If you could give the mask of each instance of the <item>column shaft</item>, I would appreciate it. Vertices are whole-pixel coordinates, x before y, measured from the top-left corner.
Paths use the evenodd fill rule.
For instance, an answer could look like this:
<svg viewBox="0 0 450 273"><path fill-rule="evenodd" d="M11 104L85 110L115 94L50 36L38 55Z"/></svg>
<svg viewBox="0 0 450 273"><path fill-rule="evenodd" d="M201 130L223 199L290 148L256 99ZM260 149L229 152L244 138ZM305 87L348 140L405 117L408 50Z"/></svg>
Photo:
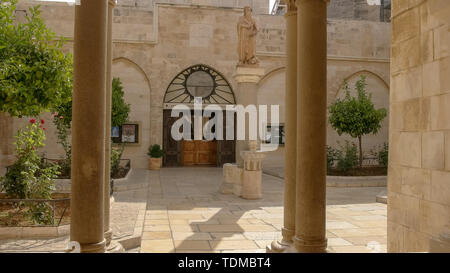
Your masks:
<svg viewBox="0 0 450 273"><path fill-rule="evenodd" d="M80 5L75 6L74 55L74 79L72 131L71 216L70 236L72 241L80 243L82 252L105 252L104 227L104 212L105 138L105 108L106 40L107 0L81 0Z"/></svg>
<svg viewBox="0 0 450 273"><path fill-rule="evenodd" d="M297 43L297 10L290 10L286 15L286 49L287 57L286 80L286 84L285 105L286 109L285 124L286 128L285 137L285 181L284 204L284 226L282 230L283 240L284 243L291 243L295 230L295 215L296 193L296 175L297 129Z"/></svg>
<svg viewBox="0 0 450 273"><path fill-rule="evenodd" d="M104 227L106 244L109 245L111 241L112 237L112 231L110 227L110 180L111 178L110 173L111 169L110 165L111 143L111 115L112 93L112 78L111 74L112 64L112 20L114 4L110 0L108 3L107 26L107 42L106 65L106 81L105 122L105 171L104 194Z"/></svg>
<svg viewBox="0 0 450 273"><path fill-rule="evenodd" d="M295 246L298 252L325 252L327 244L325 228L326 208L326 107L327 95L326 91L327 73L327 45L326 16L327 2L323 0L301 0L297 2L298 12L298 72L297 115L297 168L296 207Z"/></svg>

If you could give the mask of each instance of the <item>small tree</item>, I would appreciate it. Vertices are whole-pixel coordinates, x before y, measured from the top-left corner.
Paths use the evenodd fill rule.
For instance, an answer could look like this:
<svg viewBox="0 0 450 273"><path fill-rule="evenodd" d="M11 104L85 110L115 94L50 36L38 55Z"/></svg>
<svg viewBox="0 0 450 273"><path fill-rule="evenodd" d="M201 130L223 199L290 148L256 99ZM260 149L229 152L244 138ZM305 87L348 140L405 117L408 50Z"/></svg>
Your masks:
<svg viewBox="0 0 450 273"><path fill-rule="evenodd" d="M123 89L122 84L119 78L113 78L112 85L112 98L111 121L111 125L112 127L116 126L120 126L126 122L127 122L130 109L130 105L125 103L124 98L124 93Z"/></svg>
<svg viewBox="0 0 450 273"><path fill-rule="evenodd" d="M346 92L346 95L344 99L338 99L333 104L329 106L329 112L330 114L329 121L333 128L341 135L344 133L348 134L352 137L358 139L359 145L359 165L361 168L363 159L362 144L362 136L369 134L376 134L381 127L381 123L388 113L385 108L376 109L371 99L371 94L367 94L365 76L361 76L360 80L356 82L355 87L358 93L357 97L352 97L350 94L350 89L346 81L344 84L344 88Z"/></svg>
<svg viewBox="0 0 450 273"><path fill-rule="evenodd" d="M70 100L72 87L72 56L62 52L64 43L63 39L56 40L55 34L46 27L40 16L39 6L31 7L27 13L25 23L18 22L15 13L17 0L11 0L7 2L0 0L0 112L8 112L12 117L36 116L61 104L66 103Z"/></svg>

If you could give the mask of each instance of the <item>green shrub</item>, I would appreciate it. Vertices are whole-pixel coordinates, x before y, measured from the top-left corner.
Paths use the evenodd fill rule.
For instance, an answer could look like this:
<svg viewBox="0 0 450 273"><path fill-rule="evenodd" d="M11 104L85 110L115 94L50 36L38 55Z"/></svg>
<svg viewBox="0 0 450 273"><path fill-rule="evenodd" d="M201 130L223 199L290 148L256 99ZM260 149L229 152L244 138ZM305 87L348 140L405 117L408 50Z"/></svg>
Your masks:
<svg viewBox="0 0 450 273"><path fill-rule="evenodd" d="M40 6L30 7L25 15L25 22L19 22L16 17L16 10L17 0L0 1L0 112L8 112L12 117L36 116L59 105L66 103L71 100L73 63L71 54L64 54L63 47L65 42L63 38L58 39L52 31L47 27L40 16Z"/></svg>
<svg viewBox="0 0 450 273"><path fill-rule="evenodd" d="M347 140L344 147L340 146L342 150L338 151L337 168L338 170L342 172L346 172L354 168L358 165L358 159L357 150L358 152L356 145L353 143L350 144Z"/></svg>
<svg viewBox="0 0 450 273"><path fill-rule="evenodd" d="M335 162L338 158L339 152L331 147L327 145L326 147L327 165L327 173L328 173L330 169L334 167L335 163Z"/></svg>
<svg viewBox="0 0 450 273"><path fill-rule="evenodd" d="M60 173L60 167L56 164L50 164L43 167L41 158L36 151L44 146L45 136L44 132L45 128L43 128L44 120L38 121L32 118L26 128L18 131L15 144L16 148L17 160L8 170L4 177L0 177L1 187L6 193L9 198L28 199L51 199L51 194L54 187L53 179L57 178ZM52 208L46 203L32 203L27 211L27 215L35 222L41 224L51 224L52 216Z"/></svg>
<svg viewBox="0 0 450 273"><path fill-rule="evenodd" d="M127 122L130 110L130 104L125 103L124 98L124 93L122 85L120 78L113 78L112 85L112 99L111 112L112 110L111 117L111 127L120 126L126 122Z"/></svg>
<svg viewBox="0 0 450 273"><path fill-rule="evenodd" d="M378 160L380 165L384 167L387 167L388 165L388 159L389 147L388 143L384 143L383 148L378 154Z"/></svg>
<svg viewBox="0 0 450 273"><path fill-rule="evenodd" d="M155 144L149 147L148 155L153 158L159 158L163 157L164 153L160 146L161 145Z"/></svg>
<svg viewBox="0 0 450 273"><path fill-rule="evenodd" d="M111 159L110 157L111 170L110 175L111 173L111 177L118 173L120 168L120 161L122 157L124 148L123 144L119 149L113 148L111 148Z"/></svg>

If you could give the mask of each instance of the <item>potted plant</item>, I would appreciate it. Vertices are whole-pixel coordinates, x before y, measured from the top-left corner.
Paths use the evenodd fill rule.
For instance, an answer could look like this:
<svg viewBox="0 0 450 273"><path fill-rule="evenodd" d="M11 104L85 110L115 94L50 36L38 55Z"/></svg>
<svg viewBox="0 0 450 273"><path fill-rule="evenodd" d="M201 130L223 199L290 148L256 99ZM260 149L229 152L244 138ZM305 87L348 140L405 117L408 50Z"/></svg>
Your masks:
<svg viewBox="0 0 450 273"><path fill-rule="evenodd" d="M152 170L158 170L161 168L162 164L162 158L164 154L163 150L161 149L160 145L156 144L149 146L148 156L149 155L150 156L149 161L149 169Z"/></svg>

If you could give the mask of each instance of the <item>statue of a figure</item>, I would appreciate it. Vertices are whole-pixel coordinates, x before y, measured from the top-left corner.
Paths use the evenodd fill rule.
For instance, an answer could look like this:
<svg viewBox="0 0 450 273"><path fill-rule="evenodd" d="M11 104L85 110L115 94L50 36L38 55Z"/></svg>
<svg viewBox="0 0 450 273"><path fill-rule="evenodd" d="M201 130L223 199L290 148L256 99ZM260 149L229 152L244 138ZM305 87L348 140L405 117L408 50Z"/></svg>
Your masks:
<svg viewBox="0 0 450 273"><path fill-rule="evenodd" d="M238 45L239 65L244 66L248 65L253 66L258 65L259 61L256 57L256 37L258 30L255 22L251 15L252 9L249 7L244 7L244 16L240 17L237 25L238 39Z"/></svg>

